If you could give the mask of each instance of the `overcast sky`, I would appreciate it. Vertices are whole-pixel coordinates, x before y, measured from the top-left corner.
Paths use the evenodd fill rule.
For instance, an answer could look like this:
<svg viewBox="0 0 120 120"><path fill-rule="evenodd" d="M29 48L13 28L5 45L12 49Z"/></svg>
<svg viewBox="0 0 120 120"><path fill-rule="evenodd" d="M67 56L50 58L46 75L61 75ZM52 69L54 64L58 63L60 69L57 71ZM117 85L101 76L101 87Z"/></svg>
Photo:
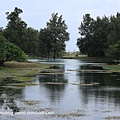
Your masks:
<svg viewBox="0 0 120 120"><path fill-rule="evenodd" d="M15 7L21 8L23 11L23 12L20 17L28 24L28 27L31 27L40 30L40 28L42 28L46 27L46 22L48 22L51 17L51 14L54 12L58 13L59 15L63 15L63 19L65 20L68 27L68 31L70 32L70 40L71 41L67 42L67 46L66 50L69 51L71 51L78 50L76 46L77 38L79 37L78 32L78 27L79 27L82 20L84 14L85 15L87 13L91 14L91 17L96 18L96 16L104 16L104 15L108 16L112 15L116 15L117 12L120 12L120 0L0 0L0 27L4 27L5 29L6 24L7 24L5 12L11 12L13 11Z"/></svg>

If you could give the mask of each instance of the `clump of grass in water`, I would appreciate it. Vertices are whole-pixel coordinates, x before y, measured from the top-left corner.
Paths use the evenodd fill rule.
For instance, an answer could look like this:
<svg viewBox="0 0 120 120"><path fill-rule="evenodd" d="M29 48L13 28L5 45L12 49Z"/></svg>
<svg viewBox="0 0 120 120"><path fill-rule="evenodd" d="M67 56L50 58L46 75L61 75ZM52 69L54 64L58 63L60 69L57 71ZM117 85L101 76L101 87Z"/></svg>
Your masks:
<svg viewBox="0 0 120 120"><path fill-rule="evenodd" d="M17 89L22 89L24 87L22 86L23 87L19 86L0 86L4 88Z"/></svg>
<svg viewBox="0 0 120 120"><path fill-rule="evenodd" d="M107 64L103 66L103 68L109 71L116 72L120 72L120 65L119 64L117 65L107 65Z"/></svg>
<svg viewBox="0 0 120 120"><path fill-rule="evenodd" d="M28 105L33 105L40 104L42 102L40 101L28 100L29 101L25 100L20 101L23 102Z"/></svg>
<svg viewBox="0 0 120 120"><path fill-rule="evenodd" d="M78 113L69 113L67 114L54 114L51 116L56 117L64 117L62 118L68 117L66 118L71 117L82 117L86 116L86 114Z"/></svg>
<svg viewBox="0 0 120 120"><path fill-rule="evenodd" d="M109 116L104 119L111 120L116 120L120 119L120 116Z"/></svg>

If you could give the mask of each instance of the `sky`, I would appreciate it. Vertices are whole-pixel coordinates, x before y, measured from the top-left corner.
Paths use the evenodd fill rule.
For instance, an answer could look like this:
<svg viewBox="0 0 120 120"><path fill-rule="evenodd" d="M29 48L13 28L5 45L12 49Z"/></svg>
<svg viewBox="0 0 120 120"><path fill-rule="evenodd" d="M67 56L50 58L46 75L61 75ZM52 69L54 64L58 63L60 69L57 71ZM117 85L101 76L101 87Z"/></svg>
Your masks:
<svg viewBox="0 0 120 120"><path fill-rule="evenodd" d="M6 15L5 13L7 12L11 12L13 11L15 7L17 7L23 10L23 12L20 16L22 20L26 22L28 25L28 27L31 27L35 29L39 30L42 28L46 27L46 22L48 22L51 17L51 14L55 12L56 13L58 13L58 15L63 15L63 19L67 25L68 27L68 31L70 34L70 39L66 44L66 51L70 52L75 51L79 50L78 49L76 45L77 41L77 38L81 36L78 33L78 28L83 19L83 15L87 14L88 12L91 16L91 17L95 19L98 15L99 16L101 17L105 15L107 16L116 15L117 12L120 12L120 1L118 0L0 0L0 27L4 27L5 28L7 24Z"/></svg>

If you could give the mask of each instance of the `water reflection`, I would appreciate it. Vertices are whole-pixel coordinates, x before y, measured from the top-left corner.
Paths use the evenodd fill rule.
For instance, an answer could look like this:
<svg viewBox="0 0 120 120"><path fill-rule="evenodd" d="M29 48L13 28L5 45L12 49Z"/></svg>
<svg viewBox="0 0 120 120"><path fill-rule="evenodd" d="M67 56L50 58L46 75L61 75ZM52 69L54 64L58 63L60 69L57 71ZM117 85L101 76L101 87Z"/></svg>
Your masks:
<svg viewBox="0 0 120 120"><path fill-rule="evenodd" d="M68 81L65 77L64 74L48 74L44 75L39 75L39 79L40 83L45 83L40 85L43 86L45 88L46 88L47 93L46 93L52 103L60 102L61 101L64 94L65 89ZM63 83L65 84L60 84Z"/></svg>
<svg viewBox="0 0 120 120"><path fill-rule="evenodd" d="M97 87L79 87L79 96L81 100L83 106L84 106L89 109L96 109L109 110L113 110L113 107L115 111L119 111L120 109L119 104L120 106L120 82L119 77L120 79L120 74L116 73L91 73L81 72L77 75L79 75L79 79L81 84L88 84L96 82L101 84ZM87 70L85 69L90 69L92 70L97 68L95 66L94 68L86 65L87 66L80 66L80 69ZM102 70L101 68L98 70Z"/></svg>
<svg viewBox="0 0 120 120"><path fill-rule="evenodd" d="M120 86L120 82L119 77L120 79L120 74L110 73L112 74L108 73L103 74L105 73L79 73L80 84L81 83L88 84L94 82L92 83L96 82L100 83L101 86Z"/></svg>
<svg viewBox="0 0 120 120"><path fill-rule="evenodd" d="M95 115L95 117L99 117L99 113L92 112L95 110L105 111L111 111L114 113L112 114L119 112L120 110L120 74L116 73L111 73L113 74L107 73L85 72L83 71L82 70L103 70L101 67L101 63L89 63L79 60L69 60L65 59L67 60L60 60L52 61L54 60L49 61L45 60L39 61L36 62L40 62L50 64L56 64L61 66L55 69L63 69L61 70L65 72L62 74L43 74L37 75L35 79L32 83L37 85L26 86L21 90L14 89L14 90L9 89L5 88L0 90L0 97L3 93L8 96L18 94L22 96L21 99L25 100L42 101L37 107L44 108L55 108L62 113L66 112L66 113L71 110L83 110L90 111L90 116ZM89 84L92 83L100 83L100 85L96 87L94 86L88 87L78 85L81 84ZM5 102L1 101L0 106L2 107L4 103ZM111 114L111 112L106 114L109 114L108 116L112 115ZM104 119L101 116L100 119ZM16 96L15 100L15 102L17 98ZM92 118L95 119L97 118Z"/></svg>
<svg viewBox="0 0 120 120"><path fill-rule="evenodd" d="M82 104L82 106L86 106L86 108L93 109L111 110L117 110L115 111L119 110L118 111L120 110L119 104L120 106L120 88L106 87L101 87L95 88L97 87L93 88L87 87L82 88L84 87L79 87L79 96L81 100Z"/></svg>
<svg viewBox="0 0 120 120"><path fill-rule="evenodd" d="M43 62L50 64L59 64L61 67L61 69L65 69L64 74L47 74L39 75L40 90L45 93L44 97L51 101L52 102L48 104L59 102L60 108L65 110L80 108L83 109L87 108L88 110L99 109L110 109L119 105L120 105L119 101L120 101L119 93L120 89L119 87L120 85L120 75L115 73L110 74L108 73L84 72L79 72L79 70L103 70L101 66L103 63L89 62L78 60L63 60L49 61L45 61L43 60L39 62L45 63ZM78 85L73 85L70 83L81 84L100 83L100 86L94 87L95 86L89 87L82 87ZM68 83L66 84L40 84L45 82L56 83ZM73 99L74 97L74 101Z"/></svg>
<svg viewBox="0 0 120 120"><path fill-rule="evenodd" d="M79 66L80 68L78 69L83 70L103 70L103 67L101 66L103 63L94 64L92 63L87 63L89 64L84 64Z"/></svg>
<svg viewBox="0 0 120 120"><path fill-rule="evenodd" d="M50 82L63 83L67 83L68 81L68 80L64 78L64 74L44 74L42 75L43 74L39 75L39 81L42 82Z"/></svg>

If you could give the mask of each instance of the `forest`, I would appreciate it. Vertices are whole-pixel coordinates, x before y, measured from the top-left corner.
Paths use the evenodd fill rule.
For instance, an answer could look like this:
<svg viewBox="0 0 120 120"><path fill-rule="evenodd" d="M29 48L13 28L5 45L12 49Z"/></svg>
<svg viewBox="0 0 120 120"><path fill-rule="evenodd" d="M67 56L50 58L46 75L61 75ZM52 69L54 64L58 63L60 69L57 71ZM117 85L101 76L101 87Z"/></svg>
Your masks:
<svg viewBox="0 0 120 120"><path fill-rule="evenodd" d="M6 61L12 60L21 61L25 61L27 58L27 56L34 56L51 58L51 56L54 60L56 57L60 57L65 52L66 46L66 42L69 41L70 37L70 33L68 32L68 28L62 15L58 15L58 13L52 13L50 18L48 22L46 22L46 27L42 28L39 29L41 30L37 30L31 27L28 27L26 22L21 19L19 15L23 13L23 10L19 8L15 7L14 11L12 12L6 12L6 18L8 22L6 28L0 27L0 41L1 45L0 50L0 64L2 64ZM119 60L120 58L120 14L119 12L114 16L114 15L109 16L109 17L105 16L101 17L97 16L96 19L92 18L90 14L87 14L83 15L83 20L78 28L79 33L80 37L76 40L76 45L78 46L80 54L84 54L90 57L107 57L107 58Z"/></svg>

